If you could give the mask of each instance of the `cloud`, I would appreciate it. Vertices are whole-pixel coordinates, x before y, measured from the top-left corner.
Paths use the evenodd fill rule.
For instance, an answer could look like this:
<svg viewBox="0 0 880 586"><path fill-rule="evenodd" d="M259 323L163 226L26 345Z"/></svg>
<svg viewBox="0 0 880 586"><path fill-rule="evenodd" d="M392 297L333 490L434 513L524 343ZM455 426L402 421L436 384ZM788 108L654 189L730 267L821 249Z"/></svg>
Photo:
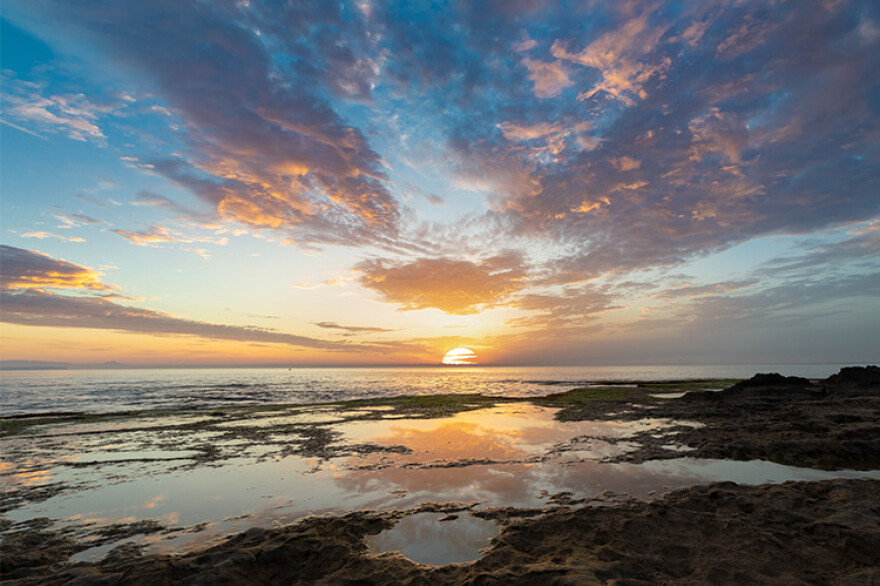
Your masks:
<svg viewBox="0 0 880 586"><path fill-rule="evenodd" d="M527 57L522 60L522 64L525 65L529 72L529 78L534 84L534 95L539 98L552 98L558 96L564 89L573 85L565 66L560 61L546 62Z"/></svg>
<svg viewBox="0 0 880 586"><path fill-rule="evenodd" d="M809 242L797 253L775 258L764 263L756 272L760 277L793 277L797 278L814 277L818 274L834 274L840 271L852 271L867 272L880 266L880 223L874 222L847 238L830 242L818 241Z"/></svg>
<svg viewBox="0 0 880 586"><path fill-rule="evenodd" d="M155 174L194 194L217 218L278 234L285 243L350 245L392 258L361 264L361 284L402 309L434 308L465 314L500 305L532 313L518 324L585 330L595 325L597 313L630 303L623 289L571 287L603 275L607 282L646 279L638 271L673 267L760 237L810 233L877 218L880 117L878 12L869 0L782 2L585 2L562 6L555 3L451 3L441 20L416 3L375 3L366 8L336 2L246 3L155 2L136 6L107 1L86 7L36 0L11 9L17 15L32 10L31 30L56 29L113 57L116 68L141 80L160 103L171 111L180 130L149 137L150 154L125 148ZM675 311L751 297L784 280L845 278L872 270L873 240L865 234L849 239L825 238L764 267L764 273L719 278L720 283L670 286L667 281L642 291L658 326L690 318ZM196 240L164 226L118 232L133 242ZM512 248L534 251L537 261L510 263L505 273L479 260ZM432 217L415 198L412 209L396 200L393 192L439 204L434 193L448 203ZM176 214L173 201L144 191L136 200ZM44 98L71 94L42 88ZM724 289L757 280L749 289Z"/></svg>
<svg viewBox="0 0 880 586"><path fill-rule="evenodd" d="M399 209L388 189L380 157L371 149L360 130L344 123L324 96L325 89L349 97L368 98L369 76L376 73L371 57L360 55L331 32L334 20L341 22L340 9L318 1L310 8L298 5L264 11L259 3L217 6L195 2L151 2L134 9L123 3L106 2L76 9L63 2L40 0L17 12L35 28L53 27L113 57L113 65L128 73L138 74L182 121L179 136L188 146L186 158L161 156L147 162L155 172L183 186L213 205L221 218L258 228L282 230L295 239L307 241L319 236L321 240L344 243L376 239L386 241L398 231ZM325 19L324 36L298 44L299 31L309 32L316 14ZM266 48L271 45L289 51L308 51L308 58L278 58Z"/></svg>
<svg viewBox="0 0 880 586"><path fill-rule="evenodd" d="M528 141L562 133L564 130L559 124L544 123L529 125L519 125L505 121L498 125L505 138L512 141Z"/></svg>
<svg viewBox="0 0 880 586"><path fill-rule="evenodd" d="M556 40L550 50L554 57L570 61L579 65L595 68L601 72L601 80L590 89L579 94L578 99L587 100L603 91L626 105L633 105L637 99L644 99L647 95L645 85L652 78L662 75L672 64L666 59L649 60L649 56L656 50L659 41L666 31L666 26L649 24L647 16L640 16L628 20L614 30L606 33L591 42L581 51L574 53L568 50L569 42Z"/></svg>
<svg viewBox="0 0 880 586"><path fill-rule="evenodd" d="M825 227L877 217L875 196L880 160L873 145L880 112L874 89L863 82L880 64L880 58L866 52L856 31L862 20L858 6L839 7L839 27L830 25L823 10L790 11L782 5L740 5L688 9L678 20L658 13L624 18L622 28L587 34L586 50L572 49L577 39L556 43L553 54L572 63L593 64L603 75L593 88L609 84L611 72L624 71L614 92L629 99L606 105L584 102L592 133L602 138L598 148L576 152L568 141L556 157L529 169L530 189L526 192L510 188L502 199L505 222L492 221L517 235L556 241L560 256L550 264L560 283L643 268L680 263L759 236L780 233L805 233ZM715 46L741 28L747 15L771 20L776 29L759 44L714 68L698 65L714 62ZM496 140L482 149L463 149L472 166L484 159L488 178L506 154L515 153L519 145ZM706 23L699 42L692 45L681 37L688 21ZM509 127L507 134L525 139L544 129L534 124ZM511 133L520 127L534 129L533 134ZM563 117L568 113L561 98L558 107Z"/></svg>
<svg viewBox="0 0 880 586"><path fill-rule="evenodd" d="M625 155L623 156L611 159L612 165L621 171L637 170L641 165L641 161L637 159Z"/></svg>
<svg viewBox="0 0 880 586"><path fill-rule="evenodd" d="M380 260L367 261L357 266L362 274L359 281L362 286L378 292L385 301L399 305L404 310L435 308L450 314L463 315L475 314L482 309L493 307L503 302L511 295L525 286L525 269L521 256L510 253L476 262L443 258L425 258L403 264L395 264Z"/></svg>
<svg viewBox="0 0 880 586"><path fill-rule="evenodd" d="M208 323L175 317L165 313L118 304L105 298L64 296L36 290L13 292L3 290L2 295L3 312L0 318L3 322L23 325L51 327L68 327L115 330L160 335L180 335L245 342L272 343L327 350L365 350L368 346L333 342L266 329Z"/></svg>
<svg viewBox="0 0 880 586"><path fill-rule="evenodd" d="M831 302L837 307L831 311L839 311L845 300L862 297L875 301L880 295L880 271L827 281L809 278L793 280L759 290L752 294L731 296L724 295L706 296L695 299L692 305L682 311L696 324L712 323L719 327L723 324L735 324L742 321L768 326L774 323L805 323L825 317L822 311L817 311L816 307ZM860 318L868 322L875 321L871 315L864 315Z"/></svg>
<svg viewBox="0 0 880 586"><path fill-rule="evenodd" d="M586 286L578 288L568 288L561 294L521 294L510 304L514 307L539 314L511 320L507 323L512 326L549 328L554 329L562 327L581 325L602 313L623 308L612 294L592 286Z"/></svg>
<svg viewBox="0 0 880 586"><path fill-rule="evenodd" d="M80 237L69 237L43 231L36 231L21 234L19 235L23 238L34 238L42 240L50 238L54 238L69 242L80 243L86 241Z"/></svg>
<svg viewBox="0 0 880 586"><path fill-rule="evenodd" d="M180 241L178 237L180 233L175 231L173 234L170 228L162 226L153 226L146 230L135 232L118 229L114 229L113 232L123 237L138 246L148 246L159 243L177 242Z"/></svg>
<svg viewBox="0 0 880 586"><path fill-rule="evenodd" d="M684 297L690 298L703 296L724 294L754 286L757 282L754 280L744 280L740 281L732 281L702 285L696 285L686 284L664 290L654 295L655 297L668 299Z"/></svg>
<svg viewBox="0 0 880 586"><path fill-rule="evenodd" d="M4 91L2 100L4 116L19 123L25 131L33 134L34 130L50 133L62 133L72 139L79 141L95 141L103 144L106 138L98 124L99 118L110 111L110 107L95 104L82 94L44 95L45 88L35 83L23 81L3 74Z"/></svg>
<svg viewBox="0 0 880 586"><path fill-rule="evenodd" d="M314 325L324 329L329 329L340 330L351 333L372 332L387 332L394 331L393 329L389 329L377 327L353 326L342 325L335 322L313 322Z"/></svg>
<svg viewBox="0 0 880 586"><path fill-rule="evenodd" d="M58 228L68 229L85 225L99 225L104 223L103 221L84 214L75 213L67 215L63 214L56 215L57 219L63 223Z"/></svg>
<svg viewBox="0 0 880 586"><path fill-rule="evenodd" d="M21 289L72 289L98 291L114 291L116 287L102 283L100 279L101 273L90 268L55 258L42 253L0 244L0 287L3 291Z"/></svg>
<svg viewBox="0 0 880 586"><path fill-rule="evenodd" d="M145 190L140 190L137 194L132 204L136 206L148 206L167 210L185 216L193 216L198 215L194 211L164 196Z"/></svg>
<svg viewBox="0 0 880 586"><path fill-rule="evenodd" d="M182 335L247 342L276 343L327 350L376 350L373 346L337 343L260 328L224 325L185 319L161 312L123 305L116 303L118 287L101 283L101 273L89 268L33 251L0 244L0 304L3 308L0 321L23 325L54 327L69 327L116 330L162 335ZM98 296L77 296L56 294L44 289L71 289L83 293L102 293Z"/></svg>
<svg viewBox="0 0 880 586"><path fill-rule="evenodd" d="M740 24L731 32L729 36L721 41L717 47L717 55L722 58L733 58L753 50L765 42L767 35L777 28L780 24L760 18L752 14L746 14Z"/></svg>
<svg viewBox="0 0 880 586"><path fill-rule="evenodd" d="M523 33L519 41L513 43L512 47L515 52L521 52L528 51L533 48L537 46L537 41L529 37L527 34Z"/></svg>
<svg viewBox="0 0 880 586"><path fill-rule="evenodd" d="M164 243L192 243L197 242L224 245L228 243L228 238L224 237L197 236L187 235L177 230L164 226L158 225L139 231L129 231L118 229L113 229L112 231L138 246L151 246ZM204 250L186 249L195 251L204 254Z"/></svg>
<svg viewBox="0 0 880 586"><path fill-rule="evenodd" d="M446 201L441 197L435 194L431 193L427 193L423 195L427 201L433 206L440 206L445 205Z"/></svg>
<svg viewBox="0 0 880 586"><path fill-rule="evenodd" d="M122 205L110 199L104 200L90 195L78 194L74 194L74 198L80 199L98 207L105 209L109 208L112 205Z"/></svg>

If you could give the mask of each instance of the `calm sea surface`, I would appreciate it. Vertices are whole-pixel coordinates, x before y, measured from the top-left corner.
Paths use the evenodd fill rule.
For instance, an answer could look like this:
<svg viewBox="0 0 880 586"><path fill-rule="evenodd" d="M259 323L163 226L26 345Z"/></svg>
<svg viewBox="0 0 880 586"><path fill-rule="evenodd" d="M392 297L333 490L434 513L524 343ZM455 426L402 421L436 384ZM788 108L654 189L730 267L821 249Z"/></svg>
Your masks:
<svg viewBox="0 0 880 586"><path fill-rule="evenodd" d="M835 374L844 364L817 365L655 366L577 367L513 367L300 368L168 369L22 371L0 371L0 415L63 411L103 412L134 409L191 408L238 404L314 403L361 398L449 393L474 393L510 397L533 397L602 381L693 379L700 378L747 378L758 372L778 372L783 375L822 378Z"/></svg>

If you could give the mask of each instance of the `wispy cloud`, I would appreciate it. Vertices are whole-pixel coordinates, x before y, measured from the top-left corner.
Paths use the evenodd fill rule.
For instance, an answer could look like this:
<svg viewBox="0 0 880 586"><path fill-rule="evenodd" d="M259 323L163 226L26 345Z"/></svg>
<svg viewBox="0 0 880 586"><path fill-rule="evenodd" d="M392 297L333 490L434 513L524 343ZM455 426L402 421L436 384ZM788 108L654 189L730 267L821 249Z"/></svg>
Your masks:
<svg viewBox="0 0 880 586"><path fill-rule="evenodd" d="M38 84L17 79L4 74L3 79L4 90L2 100L4 116L15 121L27 132L34 134L38 132L49 133L62 133L75 140L104 142L106 138L98 123L100 118L112 109L108 106L95 104L82 94L45 95L45 89Z"/></svg>
<svg viewBox="0 0 880 586"><path fill-rule="evenodd" d="M44 231L35 231L19 234L23 238L27 238L46 239L51 238L58 239L69 242L80 243L86 241L81 237L70 237L48 232Z"/></svg>
<svg viewBox="0 0 880 586"><path fill-rule="evenodd" d="M224 245L228 243L228 238L224 236L222 237L186 234L181 231L166 226L158 225L139 231L128 231L120 229L111 230L137 246L150 246L159 245L165 243L192 243L196 242L209 243L220 245Z"/></svg>
<svg viewBox="0 0 880 586"><path fill-rule="evenodd" d="M190 217L198 215L195 211L164 196L146 190L142 190L137 193L134 201L131 205L153 207L167 210L185 217Z"/></svg>
<svg viewBox="0 0 880 586"><path fill-rule="evenodd" d="M342 325L335 322L313 322L313 324L323 329L341 330L350 333L382 332L389 332L395 330L386 328L363 326L356 326Z"/></svg>
<svg viewBox="0 0 880 586"><path fill-rule="evenodd" d="M518 318L508 321L509 325L524 327L554 328L580 326L595 319L599 314L624 308L612 294L589 285L578 288L568 288L561 294L523 294L510 304L515 307L534 313L528 317Z"/></svg>
<svg viewBox="0 0 880 586"><path fill-rule="evenodd" d="M209 323L181 318L161 312L117 304L105 298L95 297L74 297L33 290L18 292L10 292L3 290L2 295L3 313L0 319L7 323L38 326L103 329L164 335L181 335L234 341L271 343L328 350L366 350L368 346L327 341L265 329Z"/></svg>
<svg viewBox="0 0 880 586"><path fill-rule="evenodd" d="M101 273L89 268L33 251L0 245L0 286L3 310L0 319L4 322L24 325L105 329L166 335L185 335L206 338L250 342L276 343L302 347L336 350L376 349L368 346L333 342L266 329L210 323L177 317L166 313L123 305L115 302L119 288L100 281ZM71 290L99 295L58 295L49 289Z"/></svg>
<svg viewBox="0 0 880 586"><path fill-rule="evenodd" d="M741 281L733 281L703 285L695 285L687 284L663 290L655 295L656 297L669 299L676 298L689 298L714 295L724 294L754 286L757 282L754 280L745 280Z"/></svg>

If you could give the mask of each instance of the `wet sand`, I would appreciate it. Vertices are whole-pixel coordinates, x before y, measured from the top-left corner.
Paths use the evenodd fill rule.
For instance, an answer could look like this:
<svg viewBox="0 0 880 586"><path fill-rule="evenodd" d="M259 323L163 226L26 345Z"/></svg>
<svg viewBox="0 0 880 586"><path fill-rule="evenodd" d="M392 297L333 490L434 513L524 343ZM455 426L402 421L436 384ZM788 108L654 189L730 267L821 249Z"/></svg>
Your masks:
<svg viewBox="0 0 880 586"><path fill-rule="evenodd" d="M824 583L872 584L880 580L880 481L872 471L862 480L833 479L844 469L877 471L880 448L880 368L847 369L823 382L762 375L723 390L701 391L710 382L607 386L551 395L528 404L476 396L369 402L321 407L166 414L151 416L3 422L15 463L32 462L9 473L13 490L4 490L2 577L12 583L326 583ZM363 498L347 510L310 506L311 513L332 513L303 518L302 510L283 527L255 526L226 540L201 540L201 549L172 555L149 550L147 537L201 536L204 527L143 518L121 522L61 523L36 517L39 506L63 506L63 495L104 489L108 478L94 473L112 466L122 475L177 466L204 471L228 465L234 451L278 462L307 461L335 478L340 499L382 491L381 500ZM394 553L377 554L367 546L405 520L432 516L435 525L462 519L485 519L497 525L498 533L483 556L471 563L436 566L421 565ZM724 483L680 489L658 497L671 476L645 477L645 472L682 461L683 452L694 462L761 461L759 475L774 469L829 480L752 486ZM77 471L61 480L39 477L60 470L40 462L73 445L83 453L119 454L115 463L86 458L68 461L63 469ZM595 476L612 483L616 474L626 479L617 495L584 488ZM108 554L98 563L71 561L70 555L106 544ZM467 493L461 488L482 482L486 493ZM395 418L404 423L387 433ZM453 495L495 498L454 499ZM696 477L679 486L700 483Z"/></svg>

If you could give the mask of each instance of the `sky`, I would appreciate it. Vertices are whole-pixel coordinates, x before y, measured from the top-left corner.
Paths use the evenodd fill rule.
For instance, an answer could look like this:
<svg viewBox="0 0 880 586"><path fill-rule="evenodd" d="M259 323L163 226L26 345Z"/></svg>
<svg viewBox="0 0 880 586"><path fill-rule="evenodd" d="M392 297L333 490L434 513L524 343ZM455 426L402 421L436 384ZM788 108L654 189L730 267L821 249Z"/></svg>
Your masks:
<svg viewBox="0 0 880 586"><path fill-rule="evenodd" d="M880 362L880 4L872 0L441 1L97 0L6 0L0 14L2 196L0 342L1 359L149 365L229 365L438 364L449 349L468 348L480 364L529 365L861 363Z"/></svg>

